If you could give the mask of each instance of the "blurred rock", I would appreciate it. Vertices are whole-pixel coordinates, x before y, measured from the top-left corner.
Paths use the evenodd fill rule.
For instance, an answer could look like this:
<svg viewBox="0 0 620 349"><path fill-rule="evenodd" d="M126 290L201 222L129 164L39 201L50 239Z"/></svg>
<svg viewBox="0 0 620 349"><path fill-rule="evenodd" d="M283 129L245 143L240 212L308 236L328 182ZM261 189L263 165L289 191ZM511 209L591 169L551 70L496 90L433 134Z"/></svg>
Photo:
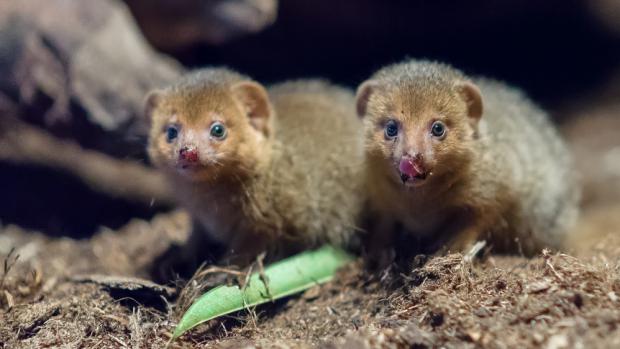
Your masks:
<svg viewBox="0 0 620 349"><path fill-rule="evenodd" d="M277 14L278 0L179 0L175 1L167 0L153 0L149 1L135 0L125 0L136 17L146 36L156 47L169 50L180 49L197 43L220 44L238 37L258 32L269 26L275 21Z"/></svg>
<svg viewBox="0 0 620 349"><path fill-rule="evenodd" d="M144 40L124 4L111 0L21 0L0 3L0 100L13 102L19 111L20 117L52 131L57 135L73 138L88 147L95 148L116 154L143 153L143 146L136 137L145 133L144 121L140 117L144 95L151 89L165 84L178 76L181 69L175 62L154 52Z"/></svg>
<svg viewBox="0 0 620 349"><path fill-rule="evenodd" d="M565 107L561 113L566 115L568 122L564 124L562 130L574 154L576 169L579 174L584 187L583 194L583 204L587 209L591 206L602 206L617 203L620 196L620 138L618 134L620 127L620 69L616 74L612 75L605 84L573 104Z"/></svg>
<svg viewBox="0 0 620 349"><path fill-rule="evenodd" d="M600 23L612 33L617 36L620 36L620 1L616 0L590 0L586 2L586 3L594 16L596 16Z"/></svg>

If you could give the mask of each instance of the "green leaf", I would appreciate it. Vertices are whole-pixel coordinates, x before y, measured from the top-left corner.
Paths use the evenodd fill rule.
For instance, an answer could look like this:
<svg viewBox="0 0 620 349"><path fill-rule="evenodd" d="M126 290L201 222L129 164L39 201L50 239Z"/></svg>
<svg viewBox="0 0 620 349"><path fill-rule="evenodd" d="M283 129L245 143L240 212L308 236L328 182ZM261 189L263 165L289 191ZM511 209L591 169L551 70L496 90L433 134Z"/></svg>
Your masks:
<svg viewBox="0 0 620 349"><path fill-rule="evenodd" d="M253 272L245 289L241 290L238 286L219 286L199 297L183 316L176 328L171 341L177 338L190 329L206 321L246 308L291 295L305 290L315 285L327 282L332 279L338 269L355 258L342 250L331 246L325 246L317 250L305 252L277 262L265 268L264 273L267 279L268 290L258 274Z"/></svg>

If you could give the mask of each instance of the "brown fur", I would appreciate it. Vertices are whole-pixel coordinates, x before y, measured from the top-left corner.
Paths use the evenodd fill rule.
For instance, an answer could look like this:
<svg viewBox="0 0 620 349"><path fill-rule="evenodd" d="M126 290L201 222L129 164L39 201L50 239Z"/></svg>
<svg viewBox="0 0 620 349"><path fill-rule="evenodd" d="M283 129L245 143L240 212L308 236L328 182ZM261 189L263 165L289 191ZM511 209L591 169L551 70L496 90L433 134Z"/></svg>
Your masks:
<svg viewBox="0 0 620 349"><path fill-rule="evenodd" d="M361 140L361 121L355 116L353 94L349 91L322 81L305 80L277 85L267 91L248 78L223 69L209 69L194 73L174 87L152 94L147 103L147 111L153 120L150 138L149 153L153 162L165 172L175 188L179 202L190 210L196 221L215 239L227 245L232 253L251 256L263 250L280 254L326 242L345 245L353 235L362 203L362 175L363 146ZM177 165L178 150L190 141L198 150L201 166L190 173L179 172ZM217 120L227 126L227 137L221 141L211 139L208 135L210 125ZM165 131L168 124L180 125L179 142L167 142Z"/></svg>
<svg viewBox="0 0 620 349"><path fill-rule="evenodd" d="M544 246L560 247L576 217L579 191L575 183L570 156L545 114L517 91L495 82L479 79L474 82L457 70L445 65L423 61L410 61L382 69L358 88L357 111L364 120L371 207L380 222L376 224L375 233L381 236L392 232L396 224L402 224L407 231L447 245L448 250L462 251L478 239L485 239L497 249L532 254ZM404 186L399 175L399 163L404 155L418 153L428 172L426 179ZM431 136L430 129L435 120L444 121L447 131L444 139ZM384 131L386 123L391 119L396 120L400 127L398 137L389 140Z"/></svg>

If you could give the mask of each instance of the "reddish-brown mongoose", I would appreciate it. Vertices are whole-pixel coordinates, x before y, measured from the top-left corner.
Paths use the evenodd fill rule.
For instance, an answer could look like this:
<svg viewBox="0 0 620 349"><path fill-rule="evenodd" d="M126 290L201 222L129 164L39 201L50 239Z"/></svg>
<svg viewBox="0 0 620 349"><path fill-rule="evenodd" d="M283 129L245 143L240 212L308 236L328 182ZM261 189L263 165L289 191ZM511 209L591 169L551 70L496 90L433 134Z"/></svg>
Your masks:
<svg viewBox="0 0 620 349"><path fill-rule="evenodd" d="M380 217L372 234L390 234L398 224L416 236L441 242L447 250L461 252L478 239L485 239L498 250L535 254L543 247L560 248L578 215L579 189L574 175L576 171L567 148L545 113L519 91L496 81L470 78L448 65L427 61L412 60L382 68L359 87L357 93L357 113L364 121L367 172L369 176L370 203L375 216Z"/></svg>
<svg viewBox="0 0 620 349"><path fill-rule="evenodd" d="M212 68L193 72L171 87L151 93L147 99L146 112L152 121L148 151L153 163L166 173L180 204L189 210L197 227L207 232L208 236L228 247L228 255L251 257L262 251L270 251L272 256L314 246L321 243L346 244L355 232L364 195L362 169L363 153L362 124L355 114L355 97L351 91L320 80L301 80L278 84L268 89L247 77L226 69Z"/></svg>

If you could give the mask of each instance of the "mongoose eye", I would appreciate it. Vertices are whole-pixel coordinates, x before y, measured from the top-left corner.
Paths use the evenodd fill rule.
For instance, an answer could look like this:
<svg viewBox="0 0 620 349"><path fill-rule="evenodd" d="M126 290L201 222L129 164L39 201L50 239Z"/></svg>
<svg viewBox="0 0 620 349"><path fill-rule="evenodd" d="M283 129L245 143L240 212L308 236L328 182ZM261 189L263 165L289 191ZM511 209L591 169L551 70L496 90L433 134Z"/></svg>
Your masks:
<svg viewBox="0 0 620 349"><path fill-rule="evenodd" d="M386 123L384 131L386 139L391 139L397 136L398 134L398 125L396 121L394 120L390 120Z"/></svg>
<svg viewBox="0 0 620 349"><path fill-rule="evenodd" d="M440 121L436 121L432 124L431 129L431 133L434 137L438 138L442 138L445 136L446 132L446 127L444 123Z"/></svg>
<svg viewBox="0 0 620 349"><path fill-rule="evenodd" d="M171 142L178 137L178 129L174 126L168 126L166 130L166 134L167 140L169 143Z"/></svg>
<svg viewBox="0 0 620 349"><path fill-rule="evenodd" d="M217 122L211 126L210 131L210 135L215 138L220 139L224 139L226 136L226 128L221 123Z"/></svg>

